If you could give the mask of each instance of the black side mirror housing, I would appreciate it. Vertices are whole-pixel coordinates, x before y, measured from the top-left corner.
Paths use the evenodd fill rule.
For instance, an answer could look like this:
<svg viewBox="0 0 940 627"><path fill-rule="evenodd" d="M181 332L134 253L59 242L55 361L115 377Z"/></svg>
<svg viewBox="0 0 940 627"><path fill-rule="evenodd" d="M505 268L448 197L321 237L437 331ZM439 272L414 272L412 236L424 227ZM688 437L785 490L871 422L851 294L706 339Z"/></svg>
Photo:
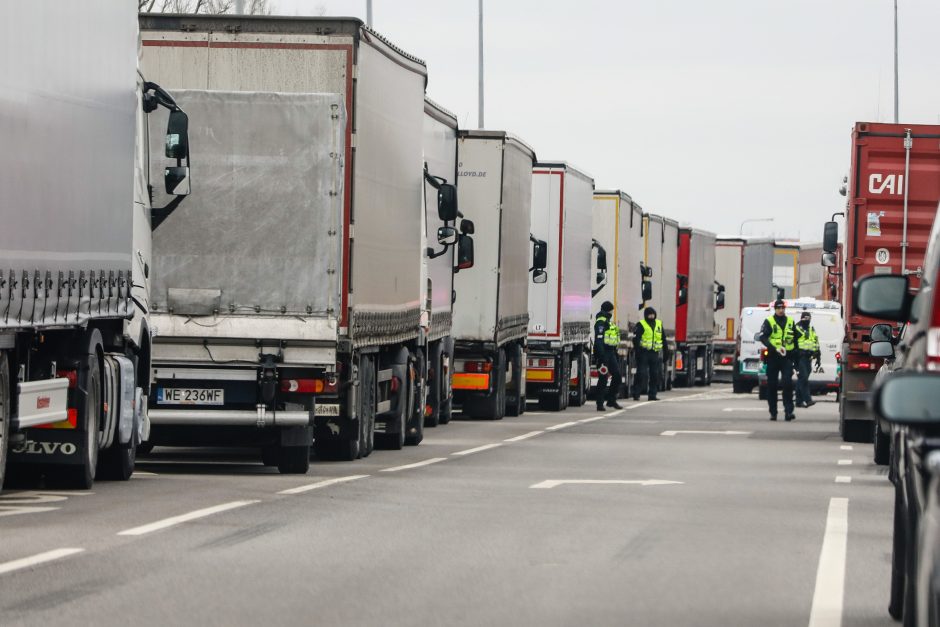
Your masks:
<svg viewBox="0 0 940 627"><path fill-rule="evenodd" d="M546 241L536 239L533 243L533 269L544 270L548 264L548 247Z"/></svg>
<svg viewBox="0 0 940 627"><path fill-rule="evenodd" d="M870 336L871 342L888 341L894 341L894 336L893 329L891 325L883 323L872 325L870 332Z"/></svg>
<svg viewBox="0 0 940 627"><path fill-rule="evenodd" d="M438 228L437 237L439 244L449 246L458 242L458 234L455 228L448 226L443 226Z"/></svg>
<svg viewBox="0 0 940 627"><path fill-rule="evenodd" d="M474 245L473 238L466 234L460 234L457 239L457 262L456 271L472 268L474 264Z"/></svg>
<svg viewBox="0 0 940 627"><path fill-rule="evenodd" d="M446 222L456 220L458 215L457 191L455 186L451 184L443 183L438 188L438 213L439 219Z"/></svg>
<svg viewBox="0 0 940 627"><path fill-rule="evenodd" d="M909 278L905 276L892 274L883 274L879 275L868 275L856 281L853 287L854 293L854 301L856 313L884 320L903 322L907 322L910 315L913 298L909 290Z"/></svg>
<svg viewBox="0 0 940 627"><path fill-rule="evenodd" d="M189 158L188 121L188 117L186 113L178 109L170 111L167 127L165 142L165 157L180 160Z"/></svg>
<svg viewBox="0 0 940 627"><path fill-rule="evenodd" d="M642 296L642 300L645 302L651 300L653 296L653 289L652 282L648 280L644 280L641 286Z"/></svg>
<svg viewBox="0 0 940 627"><path fill-rule="evenodd" d="M185 196L191 194L190 175L190 168L181 166L179 167L166 167L164 175L165 191L168 195Z"/></svg>
<svg viewBox="0 0 940 627"><path fill-rule="evenodd" d="M940 387L937 383L935 374L928 373L898 372L887 378L874 391L871 401L874 412L883 419L896 424L918 427L934 427L940 424Z"/></svg>
<svg viewBox="0 0 940 627"><path fill-rule="evenodd" d="M473 235L475 232L475 226L473 221L465 218L461 220L460 227L460 233L468 235Z"/></svg>
<svg viewBox="0 0 940 627"><path fill-rule="evenodd" d="M823 250L827 253L836 253L838 245L838 222L830 221L825 223L824 227L823 244Z"/></svg>
<svg viewBox="0 0 940 627"><path fill-rule="evenodd" d="M723 290L717 293L716 296L715 309L716 311L724 309L725 305L725 294Z"/></svg>

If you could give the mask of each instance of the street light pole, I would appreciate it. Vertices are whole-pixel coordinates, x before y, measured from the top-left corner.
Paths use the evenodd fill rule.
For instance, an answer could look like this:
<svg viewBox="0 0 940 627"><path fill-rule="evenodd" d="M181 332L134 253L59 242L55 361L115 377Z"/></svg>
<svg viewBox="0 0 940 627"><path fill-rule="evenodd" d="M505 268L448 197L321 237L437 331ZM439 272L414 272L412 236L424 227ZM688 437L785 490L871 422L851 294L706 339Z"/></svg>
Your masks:
<svg viewBox="0 0 940 627"><path fill-rule="evenodd" d="M366 0L366 22L367 26L371 28L373 23L372 0Z"/></svg>
<svg viewBox="0 0 940 627"><path fill-rule="evenodd" d="M896 125L899 121L899 98L898 75L898 21L897 0L894 0L894 122Z"/></svg>
<svg viewBox="0 0 940 627"><path fill-rule="evenodd" d="M484 64L483 41L483 0L479 0L478 4L479 8L479 28L478 57L479 68L478 73L478 129L484 129Z"/></svg>
<svg viewBox="0 0 940 627"><path fill-rule="evenodd" d="M773 222L775 218L772 217L768 218L747 219L741 222L739 229L739 235L743 235L743 231L744 225L748 223L759 222Z"/></svg>

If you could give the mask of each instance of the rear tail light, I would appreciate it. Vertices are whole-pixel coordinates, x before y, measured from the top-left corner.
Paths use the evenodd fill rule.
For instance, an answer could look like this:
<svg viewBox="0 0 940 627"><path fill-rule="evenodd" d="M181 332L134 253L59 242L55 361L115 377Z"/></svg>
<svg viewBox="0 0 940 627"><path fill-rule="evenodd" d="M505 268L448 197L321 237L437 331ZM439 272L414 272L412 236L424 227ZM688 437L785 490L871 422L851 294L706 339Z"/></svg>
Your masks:
<svg viewBox="0 0 940 627"><path fill-rule="evenodd" d="M722 356L720 361L720 365L728 365L732 364L733 358L730 356L725 355L727 356Z"/></svg>
<svg viewBox="0 0 940 627"><path fill-rule="evenodd" d="M67 408L67 415L65 420L50 424L42 425L35 428L42 429L76 429L78 421L78 410L75 408Z"/></svg>
<svg viewBox="0 0 940 627"><path fill-rule="evenodd" d="M880 366L882 360L862 354L854 355L850 354L848 357L848 369L855 371L876 371Z"/></svg>
<svg viewBox="0 0 940 627"><path fill-rule="evenodd" d="M684 366L683 357L681 353L676 355L676 361L675 366L677 370L682 370Z"/></svg>
<svg viewBox="0 0 940 627"><path fill-rule="evenodd" d="M286 378L281 380L280 385L280 391L288 393L309 394L336 393L338 386L338 378L334 375L327 375L321 378Z"/></svg>
<svg viewBox="0 0 940 627"><path fill-rule="evenodd" d="M527 366L531 368L554 368L555 364L554 358L529 358L527 361Z"/></svg>
<svg viewBox="0 0 940 627"><path fill-rule="evenodd" d="M599 369L593 368L591 370L591 376L595 378L597 378L599 375L599 371L597 370Z"/></svg>
<svg viewBox="0 0 940 627"><path fill-rule="evenodd" d="M463 363L463 372L472 373L488 373L492 371L493 363L489 361L467 361Z"/></svg>

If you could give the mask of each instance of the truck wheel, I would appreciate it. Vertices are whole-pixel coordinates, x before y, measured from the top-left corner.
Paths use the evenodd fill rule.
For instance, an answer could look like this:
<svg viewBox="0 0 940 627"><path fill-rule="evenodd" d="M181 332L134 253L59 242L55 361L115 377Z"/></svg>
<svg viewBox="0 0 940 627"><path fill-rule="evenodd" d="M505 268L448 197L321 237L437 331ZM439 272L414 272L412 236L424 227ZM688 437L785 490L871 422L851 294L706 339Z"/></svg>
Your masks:
<svg viewBox="0 0 940 627"><path fill-rule="evenodd" d="M523 372L523 364L524 354L521 345L515 344L512 349L512 355L510 359L510 365L514 389L514 398L511 402L507 402L505 413L508 416L518 416L524 413L525 407L525 384Z"/></svg>
<svg viewBox="0 0 940 627"><path fill-rule="evenodd" d="M84 357L84 364L79 373L79 388L86 390L82 416L85 441L79 450L83 457L81 465L55 467L51 472L56 482L68 488L87 490L94 484L99 454L99 436L100 414L102 406L102 387L101 366L98 355L98 350L102 344L100 331L94 330L91 334L87 350Z"/></svg>
<svg viewBox="0 0 940 627"><path fill-rule="evenodd" d="M878 419L873 421L873 437L872 437L874 453L873 458L874 462L879 465L888 465L890 458L890 434L886 434L881 430Z"/></svg>
<svg viewBox="0 0 940 627"><path fill-rule="evenodd" d="M767 400L767 392L766 387L762 386L758 386L758 396L759 400Z"/></svg>
<svg viewBox="0 0 940 627"><path fill-rule="evenodd" d="M9 368L8 358L6 353L0 352L0 488L2 488L5 477L5 472L8 454L8 446L10 435L11 412L10 391Z"/></svg>
<svg viewBox="0 0 940 627"><path fill-rule="evenodd" d="M277 465L278 469L281 474L304 474L308 472L310 463L310 445L304 446L282 446L278 447L277 458Z"/></svg>
<svg viewBox="0 0 940 627"><path fill-rule="evenodd" d="M748 393L752 390L751 386L744 382L736 380L732 380L732 387L733 393L737 394Z"/></svg>
<svg viewBox="0 0 940 627"><path fill-rule="evenodd" d="M278 447L275 445L268 445L261 448L261 460L264 466L269 467L277 466L279 454Z"/></svg>
<svg viewBox="0 0 940 627"><path fill-rule="evenodd" d="M427 382L428 389L426 402L431 408L430 414L426 415L424 419L424 426L428 428L433 428L441 424L440 418L441 412L441 405L444 370L442 361L443 355L442 342L435 342L429 353L429 362L428 375L429 379Z"/></svg>
<svg viewBox="0 0 940 627"><path fill-rule="evenodd" d="M583 385L585 371L584 356L582 352L575 352L572 356L572 362L577 362L578 370L578 382L577 387L574 391L570 391L570 371L569 374L569 405L575 407L579 407L584 405L586 401L586 397Z"/></svg>
<svg viewBox="0 0 940 627"><path fill-rule="evenodd" d="M494 388L494 392L491 396L487 398L484 404L483 418L493 420L500 420L505 416L506 400L506 376L507 360L505 350L499 347L496 352L496 358L493 368L493 372L495 376Z"/></svg>
<svg viewBox="0 0 940 627"><path fill-rule="evenodd" d="M111 447L101 452L98 462L97 475L99 479L122 481L129 480L134 471L137 447L136 436L132 436L129 448L125 447L115 441Z"/></svg>
<svg viewBox="0 0 940 627"><path fill-rule="evenodd" d="M453 412L453 403L452 399L448 399L447 401L443 402L441 408L440 413L439 424L447 424L451 421Z"/></svg>

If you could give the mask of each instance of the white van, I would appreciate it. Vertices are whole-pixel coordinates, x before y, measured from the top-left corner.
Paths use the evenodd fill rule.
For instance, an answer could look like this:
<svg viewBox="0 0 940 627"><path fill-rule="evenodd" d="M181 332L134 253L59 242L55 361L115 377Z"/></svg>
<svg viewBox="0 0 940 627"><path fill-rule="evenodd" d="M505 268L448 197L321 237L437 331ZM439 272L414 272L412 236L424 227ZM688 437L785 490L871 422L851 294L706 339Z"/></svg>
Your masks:
<svg viewBox="0 0 940 627"><path fill-rule="evenodd" d="M840 352L844 334L844 324L841 313L841 305L837 302L802 298L786 300L786 314L798 322L801 314L805 309L813 315L811 323L819 338L821 358L819 370L810 374L810 390L812 394L821 394L839 390L841 375ZM763 388L766 384L765 367L761 360L761 352L764 348L757 338L763 323L772 313L772 308L768 304L755 307L746 307L742 309L736 355L735 392L748 392L758 385Z"/></svg>

